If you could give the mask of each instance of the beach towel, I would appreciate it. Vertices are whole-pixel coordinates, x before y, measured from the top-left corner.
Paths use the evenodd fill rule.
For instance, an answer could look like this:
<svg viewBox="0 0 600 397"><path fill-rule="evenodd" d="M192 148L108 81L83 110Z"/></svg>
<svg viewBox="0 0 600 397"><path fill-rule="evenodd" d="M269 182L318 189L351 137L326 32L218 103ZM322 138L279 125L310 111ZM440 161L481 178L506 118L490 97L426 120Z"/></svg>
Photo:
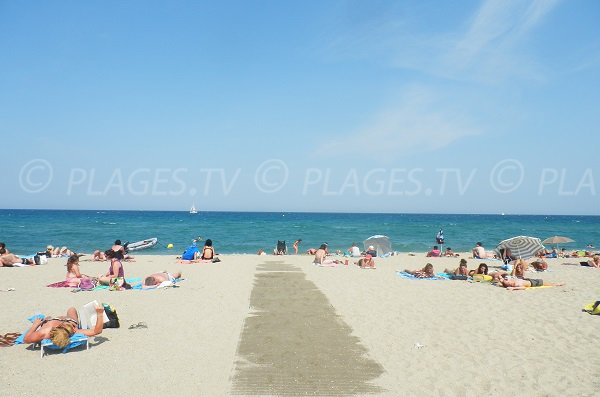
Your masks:
<svg viewBox="0 0 600 397"><path fill-rule="evenodd" d="M396 273L399 277L407 279L416 280L446 280L447 274L446 277L441 275L444 273L439 273L434 276L435 277L424 278L420 278L413 275L409 273L402 271L397 271Z"/></svg>
<svg viewBox="0 0 600 397"><path fill-rule="evenodd" d="M126 278L126 282L132 286L131 290L138 290L142 289L141 286L141 279L142 278L139 277L135 278ZM110 288L109 286L105 285L98 285L93 289L94 291L99 290L109 290ZM136 285L133 284L136 283Z"/></svg>
<svg viewBox="0 0 600 397"><path fill-rule="evenodd" d="M70 282L65 281L62 281L58 282L47 285L47 287L58 288L69 288L73 287L70 283Z"/></svg>
<svg viewBox="0 0 600 397"><path fill-rule="evenodd" d="M41 350L41 355L43 356L45 347L56 350L60 350L64 353L71 349L85 344L88 348L88 338L86 335L75 333L69 339L70 343L63 348L57 346L49 339L44 339L40 342ZM14 344L25 344L24 339L25 335L29 329L27 329L15 340ZM42 314L36 314L26 319L32 323L37 318L43 319L46 317Z"/></svg>

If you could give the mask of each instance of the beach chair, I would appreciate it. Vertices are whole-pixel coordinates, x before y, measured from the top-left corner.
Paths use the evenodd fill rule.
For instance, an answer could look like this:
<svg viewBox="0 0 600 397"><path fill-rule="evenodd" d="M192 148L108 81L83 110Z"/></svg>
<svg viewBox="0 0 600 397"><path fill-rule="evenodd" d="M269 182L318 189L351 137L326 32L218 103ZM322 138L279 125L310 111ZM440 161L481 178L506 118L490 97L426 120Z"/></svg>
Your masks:
<svg viewBox="0 0 600 397"><path fill-rule="evenodd" d="M89 338L85 335L76 333L71 336L69 344L63 348L57 346L49 339L45 339L40 342L40 356L42 359L45 353L45 349L60 350L64 353L73 348L85 345L87 351L89 348Z"/></svg>
<svg viewBox="0 0 600 397"><path fill-rule="evenodd" d="M276 248L276 254L279 255L286 255L287 253L287 249L285 239L284 241L278 240Z"/></svg>

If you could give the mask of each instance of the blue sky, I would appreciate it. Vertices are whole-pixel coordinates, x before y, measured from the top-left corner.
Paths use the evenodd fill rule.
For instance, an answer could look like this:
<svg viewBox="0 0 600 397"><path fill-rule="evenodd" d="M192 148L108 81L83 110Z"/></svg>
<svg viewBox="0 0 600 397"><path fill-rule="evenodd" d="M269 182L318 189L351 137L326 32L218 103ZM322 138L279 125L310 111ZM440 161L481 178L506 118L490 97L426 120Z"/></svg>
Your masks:
<svg viewBox="0 0 600 397"><path fill-rule="evenodd" d="M573 214L600 214L599 126L600 122L600 4L596 1L534 1L498 0L447 2L421 1L230 1L28 2L0 1L0 132L4 138L1 208L186 210L194 202L200 210L315 211Z"/></svg>

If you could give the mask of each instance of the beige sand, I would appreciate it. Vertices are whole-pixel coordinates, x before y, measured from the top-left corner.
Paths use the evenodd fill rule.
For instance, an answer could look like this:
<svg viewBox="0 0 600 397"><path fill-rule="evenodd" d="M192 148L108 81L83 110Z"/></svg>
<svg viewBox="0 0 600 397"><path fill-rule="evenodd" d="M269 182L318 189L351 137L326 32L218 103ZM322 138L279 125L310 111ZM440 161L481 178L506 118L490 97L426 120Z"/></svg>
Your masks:
<svg viewBox="0 0 600 397"><path fill-rule="evenodd" d="M62 314L69 305L78 307L94 299L115 305L123 327L107 330L93 340L89 351L81 350L39 357L39 351L23 345L0 348L1 396L80 395L162 395L167 394L209 396L246 395L271 395L492 396L594 396L600 389L600 347L597 342L600 317L580 312L583 305L600 298L600 269L561 265L563 259L549 260L551 272L528 274L532 278L566 282L567 286L512 292L486 284L457 281L403 280L394 274L399 269L420 267L430 260L438 271L458 265L458 259L403 255L377 260L377 270L363 270L354 266L314 267L309 256L285 256L229 255L216 264L178 265L171 256L138 256L138 262L125 264L126 276L139 277L161 270L183 270L185 280L178 289L115 292L101 291L71 293L69 289L45 288L46 284L64 279L66 260L52 259L48 265L26 268L0 269L0 289L15 288L14 292L1 292L0 333L26 330L26 317L35 313ZM82 272L95 275L105 271L109 264L83 261ZM144 321L148 329L127 329L131 325ZM469 259L469 268L475 268L480 261Z"/></svg>

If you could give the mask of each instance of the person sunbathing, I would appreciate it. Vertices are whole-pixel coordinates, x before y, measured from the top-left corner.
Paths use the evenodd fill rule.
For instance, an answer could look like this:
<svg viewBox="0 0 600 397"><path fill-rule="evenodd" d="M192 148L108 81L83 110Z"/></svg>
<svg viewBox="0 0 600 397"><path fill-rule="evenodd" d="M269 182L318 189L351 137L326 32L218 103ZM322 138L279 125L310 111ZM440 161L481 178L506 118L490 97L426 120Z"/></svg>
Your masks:
<svg viewBox="0 0 600 397"><path fill-rule="evenodd" d="M481 275L488 275L488 273L489 269L487 264L485 263L480 263L480 264L477 269L470 270L468 275L471 276L478 274Z"/></svg>
<svg viewBox="0 0 600 397"><path fill-rule="evenodd" d="M5 248L0 248L0 267L12 267L17 264L26 265L35 265L39 264L39 256L35 255L34 259L28 259L19 257L11 253Z"/></svg>
<svg viewBox="0 0 600 397"><path fill-rule="evenodd" d="M82 279L90 279L92 278L80 272L79 257L78 255L71 255L67 261L67 271L65 281L69 282L69 287L78 287Z"/></svg>
<svg viewBox="0 0 600 397"><path fill-rule="evenodd" d="M523 279L526 271L528 270L528 265L526 261L522 259L518 259L515 263L512 270L511 275L513 277L520 278L518 279Z"/></svg>
<svg viewBox="0 0 600 397"><path fill-rule="evenodd" d="M341 261L329 259L325 259L328 254L328 248L327 244L321 244L320 248L316 250L315 255L313 260L313 264L318 266L336 264L342 263Z"/></svg>
<svg viewBox="0 0 600 397"><path fill-rule="evenodd" d="M591 267L600 268L600 255L594 255L593 257L586 262L581 262L582 267L583 266L587 266Z"/></svg>
<svg viewBox="0 0 600 397"><path fill-rule="evenodd" d="M431 263L427 263L425 267L421 269L415 270L410 270L406 269L405 272L410 274L418 278L430 278L435 277L433 265Z"/></svg>
<svg viewBox="0 0 600 397"><path fill-rule="evenodd" d="M203 260L211 260L213 259L215 254L213 246L213 243L211 239L207 239L204 246L202 251L201 258Z"/></svg>
<svg viewBox="0 0 600 397"><path fill-rule="evenodd" d="M544 271L548 269L548 265L546 261L544 259L540 258L531 263L531 266L537 271Z"/></svg>
<svg viewBox="0 0 600 397"><path fill-rule="evenodd" d="M427 253L426 256L427 257L440 257L441 253L437 245L435 246L433 246L432 250Z"/></svg>
<svg viewBox="0 0 600 397"><path fill-rule="evenodd" d="M469 272L467 267L467 263L466 259L461 259L459 265L459 267L453 270L449 269L444 269L444 273L457 276L468 276Z"/></svg>
<svg viewBox="0 0 600 397"><path fill-rule="evenodd" d="M103 285L111 285L111 279L118 278L123 280L122 287L126 289L131 289L131 285L128 284L125 280L124 271L122 263L123 256L123 252L120 250L116 252L112 250L105 251L106 256L110 259L110 265L109 269L106 274L98 276L98 282Z"/></svg>
<svg viewBox="0 0 600 397"><path fill-rule="evenodd" d="M362 268L371 268L375 269L375 262L373 258L370 254L367 254L365 257L360 259L357 263L358 266Z"/></svg>
<svg viewBox="0 0 600 397"><path fill-rule="evenodd" d="M501 281L501 285L505 288L509 290L523 290L527 288L533 287L550 286L562 286L566 284L562 282L556 283L549 282L545 282L541 279L532 279L526 278L522 279L514 278L505 278Z"/></svg>
<svg viewBox="0 0 600 397"><path fill-rule="evenodd" d="M145 278L143 283L142 288L147 288L156 287L160 285L165 282L170 282L171 284L175 283L176 279L181 278L181 272L176 272L172 274L166 271L162 271L164 272L155 273Z"/></svg>
<svg viewBox="0 0 600 397"><path fill-rule="evenodd" d="M455 257L460 256L459 254L455 253L454 252L451 247L447 247L443 255L445 257Z"/></svg>
<svg viewBox="0 0 600 397"><path fill-rule="evenodd" d="M67 311L66 316L52 317L47 317L43 320L39 318L35 319L31 327L24 336L23 343L36 343L40 342L44 339L49 339L58 347L63 348L69 344L69 339L73 334L77 333L89 336L94 336L102 333L103 325L103 313L104 309L101 305L95 308L97 316L96 324L93 329L81 329L79 325L79 320L77 311L74 307L70 307Z"/></svg>
<svg viewBox="0 0 600 397"><path fill-rule="evenodd" d="M95 250L93 254L92 259L94 261L106 261L107 259L106 254L103 252L99 250Z"/></svg>

